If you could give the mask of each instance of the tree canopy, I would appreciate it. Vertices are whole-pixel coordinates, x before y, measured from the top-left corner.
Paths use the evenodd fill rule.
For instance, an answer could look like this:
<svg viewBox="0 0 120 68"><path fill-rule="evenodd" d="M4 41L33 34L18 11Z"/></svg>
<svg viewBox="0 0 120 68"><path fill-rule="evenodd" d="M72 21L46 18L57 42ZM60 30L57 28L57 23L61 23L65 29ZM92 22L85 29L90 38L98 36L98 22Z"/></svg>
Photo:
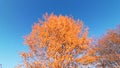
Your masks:
<svg viewBox="0 0 120 68"><path fill-rule="evenodd" d="M59 15L60 16L53 15L55 14L47 15L47 13L44 17L44 20L39 20L38 23L35 23L32 28L32 32L29 35L25 36L25 43L29 48L29 52L23 52L21 53L23 60L24 64L19 66L23 67L28 68L76 68L80 65L78 64L83 64L89 62L91 62L95 60L95 58L91 56L85 56L85 53L87 53L87 49L89 49L90 45L90 44L92 41L92 39L90 38L88 38L88 28L83 26L83 23L79 20L75 20L71 17ZM82 59L83 57L84 61ZM82 58L81 56L82 53ZM85 58L86 57L88 58Z"/></svg>
<svg viewBox="0 0 120 68"><path fill-rule="evenodd" d="M92 64L95 66L99 66L104 68L109 67L111 68L115 67L119 68L120 66L120 26L116 29L112 30L108 30L106 34L98 39L95 43L93 38L88 37L88 27L86 27L84 26L82 21L78 20L74 20L74 18L72 17L59 15L57 16L53 14L50 15L46 14L45 16L44 14L44 19L39 21L33 25L31 33L26 36L25 36L24 40L25 39L24 43L29 47L29 51L27 52L21 52L21 55L23 59L23 63L17 66L17 68L78 68L82 65L86 66L87 65ZM96 64L93 64L94 63Z"/></svg>
<svg viewBox="0 0 120 68"><path fill-rule="evenodd" d="M107 66L114 68L113 67L119 68L120 66L120 26L117 27L117 28L113 30L112 28L112 30L108 30L106 34L102 37L98 39L97 48L96 54L99 56L100 56L99 63L101 63L101 66L105 68Z"/></svg>

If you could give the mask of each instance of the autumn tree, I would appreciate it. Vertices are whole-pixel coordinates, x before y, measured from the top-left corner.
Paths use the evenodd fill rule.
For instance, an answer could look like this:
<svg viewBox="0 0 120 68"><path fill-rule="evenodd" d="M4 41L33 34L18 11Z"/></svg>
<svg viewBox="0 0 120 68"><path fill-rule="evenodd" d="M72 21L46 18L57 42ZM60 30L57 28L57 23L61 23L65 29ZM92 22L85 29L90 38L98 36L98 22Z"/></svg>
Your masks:
<svg viewBox="0 0 120 68"><path fill-rule="evenodd" d="M109 67L110 68L116 67L114 68L120 68L120 26L118 26L117 29L107 31L107 33L102 37L98 39L97 47L97 51L96 53L100 58L99 57L99 62L103 68Z"/></svg>
<svg viewBox="0 0 120 68"><path fill-rule="evenodd" d="M20 65L21 67L30 68L78 68L79 64L90 62L94 61L94 58L91 56L87 56L91 54L86 50L89 49L90 44L92 41L92 39L90 38L88 38L88 28L83 26L83 23L81 21L77 20L77 21L72 18L73 17L63 16L61 15L57 16L53 14L49 15L46 14L44 17L44 20L39 20L38 23L35 23L32 28L32 32L29 35L25 36L25 43L29 48L29 52L22 52L21 54L24 62L22 66ZM84 57L81 57L81 53L82 55ZM92 49L91 52L93 52Z"/></svg>

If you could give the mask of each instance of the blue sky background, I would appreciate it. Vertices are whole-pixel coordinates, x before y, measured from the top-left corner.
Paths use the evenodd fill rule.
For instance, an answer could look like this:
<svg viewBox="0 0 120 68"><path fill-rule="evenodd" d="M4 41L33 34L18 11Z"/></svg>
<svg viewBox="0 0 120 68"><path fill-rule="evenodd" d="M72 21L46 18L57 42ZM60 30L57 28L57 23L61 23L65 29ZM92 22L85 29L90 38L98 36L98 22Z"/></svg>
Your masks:
<svg viewBox="0 0 120 68"><path fill-rule="evenodd" d="M0 0L0 64L2 64L2 67L5 68L14 68L14 66L21 62L21 58L18 53L22 51L27 50L27 46L24 46L23 43L23 36L29 34L31 30L33 23L38 21L38 18L42 18L43 14L44 14L47 12L49 13L47 14L53 13L57 15L61 14L64 15L68 15L72 16L76 19L79 19L83 21L85 25L89 27L89 36L93 36L97 37L103 34L107 30L113 28L115 28L119 23L120 25L120 0Z"/></svg>

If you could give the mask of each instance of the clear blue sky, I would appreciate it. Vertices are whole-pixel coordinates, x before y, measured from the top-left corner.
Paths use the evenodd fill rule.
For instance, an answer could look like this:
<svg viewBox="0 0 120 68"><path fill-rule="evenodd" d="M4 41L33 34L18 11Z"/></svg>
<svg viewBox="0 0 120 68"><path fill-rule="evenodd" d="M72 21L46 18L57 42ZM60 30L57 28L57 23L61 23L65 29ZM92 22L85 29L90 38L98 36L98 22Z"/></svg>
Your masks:
<svg viewBox="0 0 120 68"><path fill-rule="evenodd" d="M64 15L68 15L72 16L76 19L81 19L84 23L84 24L90 28L89 35L89 36L93 36L97 37L103 34L106 30L110 28L115 28L119 23L120 25L120 0L0 0L0 64L4 65L3 66L3 68L14 68L14 66L21 62L21 58L18 53L22 51L27 50L27 47L23 45L23 36L30 33L31 29L32 26L34 22L37 22L38 18L42 18L43 14L45 14L47 11L49 14L52 13L52 12L57 15L61 14Z"/></svg>

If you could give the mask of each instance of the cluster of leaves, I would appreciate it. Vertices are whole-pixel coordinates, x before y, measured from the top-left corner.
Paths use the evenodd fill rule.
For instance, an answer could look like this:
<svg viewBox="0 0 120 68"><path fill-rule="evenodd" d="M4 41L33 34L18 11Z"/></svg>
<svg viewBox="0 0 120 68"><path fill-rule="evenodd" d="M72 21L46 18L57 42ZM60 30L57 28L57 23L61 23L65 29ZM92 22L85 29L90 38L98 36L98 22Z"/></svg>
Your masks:
<svg viewBox="0 0 120 68"><path fill-rule="evenodd" d="M98 62L102 64L100 65L104 68L106 67L110 67L114 68L112 67L119 68L120 66L120 26L118 26L118 28L114 30L109 30L106 34L106 35L98 39L96 54L99 55L100 58Z"/></svg>
<svg viewBox="0 0 120 68"><path fill-rule="evenodd" d="M25 36L25 43L29 48L29 52L22 52L21 55L23 59L23 64L17 66L19 67L16 68L78 68L82 63L82 65L86 65L94 63L100 63L102 67L111 66L120 66L120 32L119 28L116 32L115 30L108 31L107 35L99 39L96 45L98 45L93 47L93 39L89 38L88 35L88 28L83 26L83 24L82 22L78 20L76 21L71 17L59 15L59 16L52 14L49 16L46 14L43 21L39 20L38 23L34 24L32 28L32 32L29 35Z"/></svg>

